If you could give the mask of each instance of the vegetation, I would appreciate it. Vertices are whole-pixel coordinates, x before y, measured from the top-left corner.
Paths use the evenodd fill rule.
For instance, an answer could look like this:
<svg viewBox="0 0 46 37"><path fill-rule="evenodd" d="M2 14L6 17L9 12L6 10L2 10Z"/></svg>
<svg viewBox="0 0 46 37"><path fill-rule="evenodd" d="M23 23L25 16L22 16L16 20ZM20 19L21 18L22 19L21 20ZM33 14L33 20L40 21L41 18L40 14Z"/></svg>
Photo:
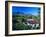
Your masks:
<svg viewBox="0 0 46 37"><path fill-rule="evenodd" d="M31 15L33 14L29 15L25 15L24 13L20 14L18 13L20 12L16 13L16 14L12 16L13 28L13 30L29 30L34 29L32 30L36 29L40 29L40 24L39 21L40 23L40 16L39 15L37 16ZM33 24L31 25L27 25L26 20L30 18L31 19L35 19L37 21L34 26L33 28ZM37 26L36 26L38 23L39 25ZM24 25L24 23L25 23L25 24Z"/></svg>

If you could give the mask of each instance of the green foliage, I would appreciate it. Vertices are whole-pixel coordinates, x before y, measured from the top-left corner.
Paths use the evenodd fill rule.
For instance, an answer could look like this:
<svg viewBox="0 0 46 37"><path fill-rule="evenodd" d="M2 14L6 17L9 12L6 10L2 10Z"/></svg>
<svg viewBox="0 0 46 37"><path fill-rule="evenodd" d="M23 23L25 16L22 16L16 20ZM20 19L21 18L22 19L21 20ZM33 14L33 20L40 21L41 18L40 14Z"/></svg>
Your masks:
<svg viewBox="0 0 46 37"><path fill-rule="evenodd" d="M24 25L23 23L25 20L26 19L31 18L32 20L32 18L37 20L37 22L40 18L40 16L33 16L32 14L32 16L20 15L13 15L13 20L12 18L13 26L13 30L29 30L34 29L40 29L40 26L39 26L36 28L36 27L35 25L32 29L32 26L28 25Z"/></svg>

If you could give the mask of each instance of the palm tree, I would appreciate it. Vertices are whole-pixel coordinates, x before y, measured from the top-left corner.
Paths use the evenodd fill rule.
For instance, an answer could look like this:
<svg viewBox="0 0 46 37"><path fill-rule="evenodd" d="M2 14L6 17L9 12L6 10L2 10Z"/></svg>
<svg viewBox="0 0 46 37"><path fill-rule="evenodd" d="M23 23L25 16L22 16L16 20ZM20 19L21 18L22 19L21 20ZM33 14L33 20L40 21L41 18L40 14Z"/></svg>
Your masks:
<svg viewBox="0 0 46 37"><path fill-rule="evenodd" d="M40 24L40 8L38 8L39 12L38 13L38 21Z"/></svg>

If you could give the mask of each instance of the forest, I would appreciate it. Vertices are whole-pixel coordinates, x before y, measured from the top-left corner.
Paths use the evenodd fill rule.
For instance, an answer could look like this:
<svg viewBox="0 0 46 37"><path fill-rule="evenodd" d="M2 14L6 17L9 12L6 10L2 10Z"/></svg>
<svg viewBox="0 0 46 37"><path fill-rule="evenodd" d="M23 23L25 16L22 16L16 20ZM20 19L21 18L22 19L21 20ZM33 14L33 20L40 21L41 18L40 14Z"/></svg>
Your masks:
<svg viewBox="0 0 46 37"><path fill-rule="evenodd" d="M35 16L31 14L25 14L21 12L16 12L16 14L12 15L12 30L35 30L33 29L37 30L35 29L40 29L40 15L39 11L37 16Z"/></svg>

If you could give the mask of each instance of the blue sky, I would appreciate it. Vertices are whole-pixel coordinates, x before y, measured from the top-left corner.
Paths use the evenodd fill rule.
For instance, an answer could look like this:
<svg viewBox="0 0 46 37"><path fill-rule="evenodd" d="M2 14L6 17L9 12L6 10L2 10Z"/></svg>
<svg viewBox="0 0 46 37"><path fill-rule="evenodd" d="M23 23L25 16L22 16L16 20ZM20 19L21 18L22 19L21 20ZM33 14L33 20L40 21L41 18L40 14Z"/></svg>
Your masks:
<svg viewBox="0 0 46 37"><path fill-rule="evenodd" d="M38 12L40 12L40 8L38 7L25 7L17 6L13 6L12 9L12 13L15 14L17 13L15 12L24 12L22 13L27 14L38 15Z"/></svg>

